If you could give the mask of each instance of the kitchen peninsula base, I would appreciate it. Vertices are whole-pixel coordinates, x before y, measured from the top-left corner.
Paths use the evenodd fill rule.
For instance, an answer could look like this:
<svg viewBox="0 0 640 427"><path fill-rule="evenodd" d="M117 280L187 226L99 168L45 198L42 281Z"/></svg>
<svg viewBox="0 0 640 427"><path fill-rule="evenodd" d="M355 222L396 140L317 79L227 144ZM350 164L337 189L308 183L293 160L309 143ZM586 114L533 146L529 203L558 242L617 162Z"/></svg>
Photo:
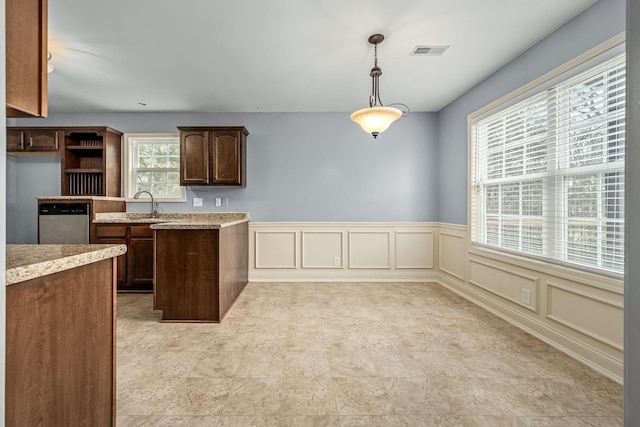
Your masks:
<svg viewBox="0 0 640 427"><path fill-rule="evenodd" d="M126 252L125 245L7 245L6 274L6 334L5 425L10 426L115 426L116 303L115 282L116 258Z"/></svg>
<svg viewBox="0 0 640 427"><path fill-rule="evenodd" d="M154 269L154 309L163 311L162 320L168 322L220 322L248 282L248 222L242 222L233 225L216 228L199 228L193 225L186 225L184 229L178 227L161 229L155 227L172 227L173 225L153 225L155 250Z"/></svg>

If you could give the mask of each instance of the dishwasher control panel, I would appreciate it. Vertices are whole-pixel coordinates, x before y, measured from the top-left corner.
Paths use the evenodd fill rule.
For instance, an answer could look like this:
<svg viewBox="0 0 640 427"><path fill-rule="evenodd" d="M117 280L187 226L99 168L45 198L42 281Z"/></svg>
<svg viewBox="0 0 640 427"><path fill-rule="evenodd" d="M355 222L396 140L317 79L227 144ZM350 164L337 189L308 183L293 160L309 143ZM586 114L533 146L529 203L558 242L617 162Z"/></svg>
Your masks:
<svg viewBox="0 0 640 427"><path fill-rule="evenodd" d="M85 203L43 203L39 205L39 215L88 215L89 211L89 204Z"/></svg>

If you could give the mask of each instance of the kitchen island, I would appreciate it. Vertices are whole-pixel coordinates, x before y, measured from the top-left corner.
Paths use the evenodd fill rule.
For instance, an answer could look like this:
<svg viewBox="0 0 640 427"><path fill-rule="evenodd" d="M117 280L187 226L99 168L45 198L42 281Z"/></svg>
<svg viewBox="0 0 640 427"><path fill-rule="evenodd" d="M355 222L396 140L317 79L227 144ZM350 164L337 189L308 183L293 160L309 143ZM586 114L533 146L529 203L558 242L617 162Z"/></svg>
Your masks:
<svg viewBox="0 0 640 427"><path fill-rule="evenodd" d="M115 425L115 283L116 257L126 252L126 245L6 245L6 336L5 425L57 425L61 426L82 425Z"/></svg>
<svg viewBox="0 0 640 427"><path fill-rule="evenodd" d="M220 322L248 282L248 213L203 213L201 214L182 214L183 217L150 225L154 232L154 309L163 311L162 320L174 322Z"/></svg>

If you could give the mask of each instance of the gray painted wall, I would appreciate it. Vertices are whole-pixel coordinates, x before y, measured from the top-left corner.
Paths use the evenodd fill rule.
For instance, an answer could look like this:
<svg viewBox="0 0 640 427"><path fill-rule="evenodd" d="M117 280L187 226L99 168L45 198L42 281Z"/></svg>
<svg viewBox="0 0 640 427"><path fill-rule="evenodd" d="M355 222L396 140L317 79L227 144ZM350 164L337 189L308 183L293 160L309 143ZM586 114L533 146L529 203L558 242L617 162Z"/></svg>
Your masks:
<svg viewBox="0 0 640 427"><path fill-rule="evenodd" d="M8 243L37 243L37 196L60 195L61 187L61 163L59 157L40 156L36 157L16 156L7 156L7 183L6 187L7 195L7 234L6 238Z"/></svg>
<svg viewBox="0 0 640 427"><path fill-rule="evenodd" d="M442 222L461 224L467 224L467 119L468 115L539 77L625 30L625 0L599 0L597 3L550 35L451 103L439 112L439 174L438 219Z"/></svg>
<svg viewBox="0 0 640 427"><path fill-rule="evenodd" d="M625 264L624 317L625 330L624 355L624 389L625 399L624 403L625 419L624 423L625 427L634 427L640 425L640 328L640 311L635 307L640 307L640 264L636 261L640 260L640 190L640 3L636 0L628 0L627 59L627 121L625 191L626 222L625 247L626 260Z"/></svg>
<svg viewBox="0 0 640 427"><path fill-rule="evenodd" d="M437 141L437 115L433 113L413 113L395 123L375 140L350 121L349 113L201 113L193 114L171 113L55 114L46 119L18 119L9 123L22 126L46 126L107 125L124 132L177 132L177 125L244 125L250 133L247 142L247 188L218 188L202 187L189 189L187 203L160 203L160 211L248 211L254 221L435 221L437 217L438 146ZM60 161L42 157L15 157L7 176L7 186L11 190L14 207L8 210L8 223L16 225L15 243L35 243L35 225L30 227L36 214L34 197L60 191ZM147 211L149 203L128 203L127 211ZM229 198L229 205L223 208L215 207L215 197ZM203 208L192 208L192 197L203 197Z"/></svg>
<svg viewBox="0 0 640 427"><path fill-rule="evenodd" d="M17 242L15 226L15 213L17 200L16 193L16 185L9 185L10 182L16 182L16 167L15 162L10 161L9 158L3 157L6 169L6 176L0 176L0 178L7 184L3 187L5 190L5 201L6 209L3 211L6 216L6 220L4 224L6 228L5 239L7 243ZM6 150L2 152L6 154ZM4 139L6 140L6 135Z"/></svg>

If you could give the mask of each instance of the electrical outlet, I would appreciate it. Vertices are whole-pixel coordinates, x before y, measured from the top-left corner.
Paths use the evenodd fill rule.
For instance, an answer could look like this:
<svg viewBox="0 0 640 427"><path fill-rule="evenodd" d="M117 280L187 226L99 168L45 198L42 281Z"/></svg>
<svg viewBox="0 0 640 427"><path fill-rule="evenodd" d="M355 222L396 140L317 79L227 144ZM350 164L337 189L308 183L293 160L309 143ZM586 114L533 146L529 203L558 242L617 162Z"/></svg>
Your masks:
<svg viewBox="0 0 640 427"><path fill-rule="evenodd" d="M526 288L523 288L522 291L522 301L524 304L531 305L531 290Z"/></svg>
<svg viewBox="0 0 640 427"><path fill-rule="evenodd" d="M220 198L215 198L215 206L218 207L222 206L222 199Z"/></svg>
<svg viewBox="0 0 640 427"><path fill-rule="evenodd" d="M340 257L338 256L334 256L333 259L333 265L336 266L340 266Z"/></svg>
<svg viewBox="0 0 640 427"><path fill-rule="evenodd" d="M225 197L223 201L223 206L226 206L224 207L228 206L229 202L229 201L228 197Z"/></svg>
<svg viewBox="0 0 640 427"><path fill-rule="evenodd" d="M203 198L193 198L193 206L196 207L202 207L203 205Z"/></svg>

